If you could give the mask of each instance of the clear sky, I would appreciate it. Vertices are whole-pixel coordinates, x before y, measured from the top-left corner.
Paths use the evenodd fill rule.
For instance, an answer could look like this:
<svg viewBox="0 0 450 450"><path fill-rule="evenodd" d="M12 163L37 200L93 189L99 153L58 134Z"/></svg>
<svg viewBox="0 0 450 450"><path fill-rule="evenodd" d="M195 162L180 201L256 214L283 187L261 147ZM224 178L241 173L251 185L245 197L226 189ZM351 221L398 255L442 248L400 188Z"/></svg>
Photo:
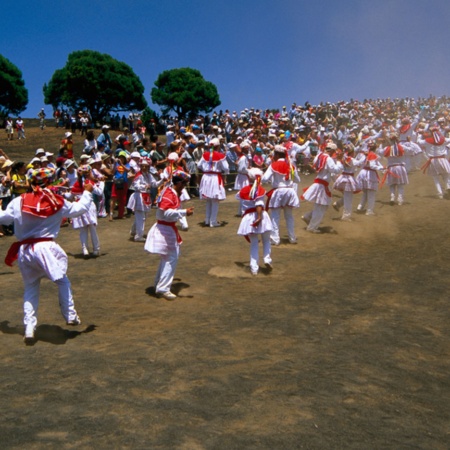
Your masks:
<svg viewBox="0 0 450 450"><path fill-rule="evenodd" d="M150 91L159 74L165 70L183 67L198 69L204 78L217 86L221 101L220 109L240 110L246 107L263 108L279 108L296 103L360 99L450 95L450 0L134 0L39 0L17 0L3 5L0 27L1 53L21 70L29 95L29 106L22 116L34 118L43 105L42 85L49 81L55 71L65 65L69 53L76 50L90 49L105 53L131 66L145 86L145 96L151 108L159 111L151 102ZM52 113L51 106L44 106L48 115Z"/></svg>

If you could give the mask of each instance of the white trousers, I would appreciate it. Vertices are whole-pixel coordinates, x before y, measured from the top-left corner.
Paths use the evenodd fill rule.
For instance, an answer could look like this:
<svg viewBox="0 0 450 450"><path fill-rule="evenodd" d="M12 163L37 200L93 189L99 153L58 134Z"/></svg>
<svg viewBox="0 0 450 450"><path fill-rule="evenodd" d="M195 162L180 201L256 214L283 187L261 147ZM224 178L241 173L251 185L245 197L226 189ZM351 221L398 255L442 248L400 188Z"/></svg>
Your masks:
<svg viewBox="0 0 450 450"><path fill-rule="evenodd" d="M145 231L145 226L146 218L148 213L144 211L139 211L135 210L134 213L134 221L131 230L131 234L135 236L133 237L136 239L143 238Z"/></svg>
<svg viewBox="0 0 450 450"><path fill-rule="evenodd" d="M89 225L79 229L80 240L81 242L82 248L83 250L88 248L88 236L90 232L90 234L93 247L93 251L99 251L100 249L99 239L95 225Z"/></svg>
<svg viewBox="0 0 450 450"><path fill-rule="evenodd" d="M177 248L168 254L160 254L160 261L155 278L155 293L164 293L170 291L174 276L177 265L180 252L179 246Z"/></svg>
<svg viewBox="0 0 450 450"><path fill-rule="evenodd" d="M343 212L342 219L346 219L351 217L352 213L353 192L351 191L344 191L343 193L343 197L336 201L336 203L338 207L342 207L343 205Z"/></svg>
<svg viewBox="0 0 450 450"><path fill-rule="evenodd" d="M389 186L390 190L390 201L395 201L396 197L399 202L403 202L404 196L404 185L402 184L394 184Z"/></svg>
<svg viewBox="0 0 450 450"><path fill-rule="evenodd" d="M281 213L282 209L284 213L284 217L286 224L290 243L291 242L295 242L296 240L294 225L293 208L286 207L284 208L271 208L270 211L272 226L271 238L274 244L278 245L280 242L280 232L279 228Z"/></svg>
<svg viewBox="0 0 450 450"><path fill-rule="evenodd" d="M363 189L362 193L362 197L360 202L358 206L358 209L364 209L367 203L367 212L373 212L375 204L376 194L377 191L369 189Z"/></svg>
<svg viewBox="0 0 450 450"><path fill-rule="evenodd" d="M441 177L443 182L444 188L444 189L448 189L450 188L449 183L449 175L447 174L442 174L439 176L433 176L433 181L434 179L435 186L439 195L443 195L443 190L441 185L440 178Z"/></svg>
<svg viewBox="0 0 450 450"><path fill-rule="evenodd" d="M39 302L40 284L41 279L34 280L33 282L26 282L24 277L25 290L24 291L24 324L27 330L35 330L37 323L37 314ZM67 322L74 320L78 317L75 309L70 281L66 275L62 278L54 282L58 288L58 296L61 313L66 321Z"/></svg>
<svg viewBox="0 0 450 450"><path fill-rule="evenodd" d="M219 207L219 200L217 199L208 199L210 198L206 199L206 209L205 220L205 224L208 225L212 223L214 224L217 222L217 218Z"/></svg>
<svg viewBox="0 0 450 450"><path fill-rule="evenodd" d="M308 231L317 230L319 226L322 221L326 211L327 211L328 205L324 205L316 203L314 203L314 205L313 210L305 214L304 216L309 222L307 229Z"/></svg>
<svg viewBox="0 0 450 450"><path fill-rule="evenodd" d="M271 256L270 231L259 234L252 234L248 235L250 242L250 268L253 273L258 272L259 268L259 244L258 240L261 235L263 250L263 257L264 263L272 264Z"/></svg>

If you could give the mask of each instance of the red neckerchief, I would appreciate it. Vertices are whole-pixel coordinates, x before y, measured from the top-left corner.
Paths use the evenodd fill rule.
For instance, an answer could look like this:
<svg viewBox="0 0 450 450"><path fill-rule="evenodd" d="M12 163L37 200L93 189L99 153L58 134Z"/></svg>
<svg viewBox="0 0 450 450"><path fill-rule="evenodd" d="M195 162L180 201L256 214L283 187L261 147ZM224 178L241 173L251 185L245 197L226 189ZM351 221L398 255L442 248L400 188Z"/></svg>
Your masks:
<svg viewBox="0 0 450 450"><path fill-rule="evenodd" d="M324 153L322 153L318 155L318 156L315 163L314 162L313 166L316 171L316 172L320 172L325 167L327 159L328 159L328 154Z"/></svg>
<svg viewBox="0 0 450 450"><path fill-rule="evenodd" d="M243 200L255 200L255 198L250 198L250 192L252 188L252 185L247 185L241 189L239 193L239 197ZM265 189L261 186L258 186L258 188L256 198L264 197L265 193L266 193Z"/></svg>
<svg viewBox="0 0 450 450"><path fill-rule="evenodd" d="M212 156L212 160L213 162L217 162L222 160L225 159L226 155L219 152L213 151ZM203 157L203 159L209 162L210 160L210 152L205 152L202 157Z"/></svg>
<svg viewBox="0 0 450 450"><path fill-rule="evenodd" d="M50 189L37 187L35 187L33 192L20 195L22 198L22 205L21 210L26 213L39 217L46 218L51 216L59 211L64 206L64 198L57 194L53 193Z"/></svg>
<svg viewBox="0 0 450 450"><path fill-rule="evenodd" d="M279 159L279 160L272 162L271 166L273 171L281 175L284 175L286 180L287 180L290 174L290 165L283 159Z"/></svg>
<svg viewBox="0 0 450 450"><path fill-rule="evenodd" d="M166 188L162 195L161 199L158 205L158 207L162 210L174 209L178 209L181 203L176 191L169 187L167 188Z"/></svg>
<svg viewBox="0 0 450 450"><path fill-rule="evenodd" d="M95 185L95 183L91 180L85 180L83 185L82 183L81 185L78 180L74 183L74 184L71 189L71 193L75 195L82 195L84 191L84 184L87 184Z"/></svg>
<svg viewBox="0 0 450 450"><path fill-rule="evenodd" d="M389 146L385 148L384 155L386 157L391 157L389 156L395 157L399 157L404 155L404 151L403 147L399 144L394 144L393 146Z"/></svg>
<svg viewBox="0 0 450 450"><path fill-rule="evenodd" d="M411 127L411 123L410 125L409 123L404 125L399 129L401 130L399 130L401 134L404 134L408 132Z"/></svg>
<svg viewBox="0 0 450 450"><path fill-rule="evenodd" d="M445 141L445 137L437 130L434 130L426 139L425 137L426 142L432 145L443 145Z"/></svg>

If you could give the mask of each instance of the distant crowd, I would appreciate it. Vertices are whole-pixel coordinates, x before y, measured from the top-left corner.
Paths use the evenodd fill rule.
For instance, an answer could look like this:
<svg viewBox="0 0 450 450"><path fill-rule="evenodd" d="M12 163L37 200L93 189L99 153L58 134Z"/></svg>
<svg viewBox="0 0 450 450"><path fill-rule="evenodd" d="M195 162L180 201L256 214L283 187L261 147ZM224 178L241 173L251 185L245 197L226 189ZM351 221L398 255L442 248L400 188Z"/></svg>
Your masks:
<svg viewBox="0 0 450 450"><path fill-rule="evenodd" d="M54 115L55 125L65 129L59 149L38 149L31 161L12 162L3 150L0 159L0 196L3 210L10 200L29 189L27 173L39 167L53 167L56 171L55 185L60 192L69 192L79 177L79 167L90 166L93 180L102 184L102 194L95 197L99 216L113 219L116 209L119 220L132 213L126 206L135 188L133 181L142 170L141 165L142 160L156 181L161 181L168 166L175 165L191 175L187 191L191 197L199 196L199 186L203 172L198 168L204 154L209 151L213 140L219 141L217 151L225 156L228 169L223 175L224 186L230 190L235 189L235 180L239 174L244 175L252 167L266 171L273 161L276 146L284 146L290 163L299 173L308 174L319 170L313 161L330 143L334 144L332 157L345 163L350 157L363 166L369 150L378 155L376 160L381 161L386 147L399 143L407 172L422 167L426 171L431 171L436 187L438 197L443 198L450 187L446 165L433 172L434 163L449 159L426 148L426 142L438 133L444 138L442 150L447 152L447 139L450 129L450 98L431 96L427 98L414 98L340 101L336 103L292 105L276 111L250 108L238 112L228 110L215 112L211 115L202 115L189 119L166 116L143 124L140 114L109 118L99 131L93 128L89 113L56 110ZM8 137L12 139L15 130L19 139L26 138L21 117L15 121L8 119L6 129ZM159 189L154 186L149 189L150 207L155 206ZM165 129L165 139L156 133L157 126ZM113 140L110 132L115 129L121 131ZM42 110L38 115L45 125L45 114ZM177 154L177 161L173 161L173 154ZM120 189L113 189L120 182ZM386 170L383 165L377 170Z"/></svg>

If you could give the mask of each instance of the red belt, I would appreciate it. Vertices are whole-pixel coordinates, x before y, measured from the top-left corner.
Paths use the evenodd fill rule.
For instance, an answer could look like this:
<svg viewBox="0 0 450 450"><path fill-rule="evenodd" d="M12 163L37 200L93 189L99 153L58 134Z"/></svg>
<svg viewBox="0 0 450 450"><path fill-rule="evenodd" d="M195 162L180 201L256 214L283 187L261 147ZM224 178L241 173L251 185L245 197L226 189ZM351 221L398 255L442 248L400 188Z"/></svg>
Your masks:
<svg viewBox="0 0 450 450"><path fill-rule="evenodd" d="M326 195L329 197L331 197L331 193L328 187L329 185L330 184L326 181L322 179L316 178L314 181L314 183L320 184L324 186L325 188Z"/></svg>
<svg viewBox="0 0 450 450"><path fill-rule="evenodd" d="M43 237L41 238L31 238L20 241L14 242L10 247L5 258L5 262L8 266L12 266L15 260L17 260L20 248L23 245L30 245L40 242L53 241L54 239L49 237L45 238Z"/></svg>
<svg viewBox="0 0 450 450"><path fill-rule="evenodd" d="M159 220L157 220L157 223L163 225L165 225L171 227L174 231L175 232L178 244L180 244L182 243L182 239L176 226L176 222L170 222Z"/></svg>
<svg viewBox="0 0 450 450"><path fill-rule="evenodd" d="M224 185L223 180L222 174L221 172L207 171L208 172L204 172L204 174L214 174L218 176L219 185L222 186Z"/></svg>
<svg viewBox="0 0 450 450"><path fill-rule="evenodd" d="M429 157L429 158L426 162L421 168L421 170L424 172L422 173L426 173L426 172L429 167L431 163L431 160L434 159L441 158L445 158L445 155L440 155L442 156L437 156Z"/></svg>

